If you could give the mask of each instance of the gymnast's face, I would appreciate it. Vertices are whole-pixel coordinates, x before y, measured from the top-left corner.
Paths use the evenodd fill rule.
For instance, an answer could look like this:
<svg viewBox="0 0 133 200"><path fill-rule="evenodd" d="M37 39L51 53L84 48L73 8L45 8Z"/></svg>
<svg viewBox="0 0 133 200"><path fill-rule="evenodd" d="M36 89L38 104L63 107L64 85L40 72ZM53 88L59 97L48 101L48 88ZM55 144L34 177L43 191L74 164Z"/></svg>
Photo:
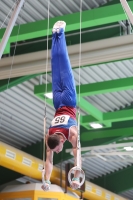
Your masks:
<svg viewBox="0 0 133 200"><path fill-rule="evenodd" d="M53 149L53 153L54 152L58 153L62 151L63 147L63 143L64 142L60 141L59 145L58 145Z"/></svg>

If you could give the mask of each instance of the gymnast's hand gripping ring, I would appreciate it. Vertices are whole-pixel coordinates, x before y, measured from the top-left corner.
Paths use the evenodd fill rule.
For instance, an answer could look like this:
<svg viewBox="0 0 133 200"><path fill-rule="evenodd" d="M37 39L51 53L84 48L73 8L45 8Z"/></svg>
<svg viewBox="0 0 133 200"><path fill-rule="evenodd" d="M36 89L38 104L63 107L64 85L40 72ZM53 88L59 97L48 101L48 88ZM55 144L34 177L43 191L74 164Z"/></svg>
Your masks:
<svg viewBox="0 0 133 200"><path fill-rule="evenodd" d="M79 188L82 186L85 180L85 173L84 172L80 167L76 166L72 168L71 168L68 174L68 180L70 185L72 185L73 180L72 182L72 176L70 175L75 174L76 171L80 171L79 178Z"/></svg>

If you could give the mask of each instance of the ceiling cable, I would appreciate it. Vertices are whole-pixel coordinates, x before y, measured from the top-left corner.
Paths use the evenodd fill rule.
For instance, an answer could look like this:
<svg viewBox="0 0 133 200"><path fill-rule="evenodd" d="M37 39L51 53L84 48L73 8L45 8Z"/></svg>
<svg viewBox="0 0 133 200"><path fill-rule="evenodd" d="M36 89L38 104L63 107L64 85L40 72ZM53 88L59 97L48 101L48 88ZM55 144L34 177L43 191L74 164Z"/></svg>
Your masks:
<svg viewBox="0 0 133 200"><path fill-rule="evenodd" d="M82 0L80 0L80 37L79 52L79 78L78 82L79 81L78 95L78 104L77 102L78 108L77 124L77 153L76 166L70 169L69 173L68 174L68 179L71 186L72 184L72 179L71 181L72 176L70 175L74 174L75 176L75 172L78 171L80 172L79 177L79 189L82 186L85 180L85 174L81 167L81 152L80 137L80 106L79 108L80 104L80 75L81 59L81 36L82 20Z"/></svg>
<svg viewBox="0 0 133 200"><path fill-rule="evenodd" d="M82 36L81 38L82 30L82 0L80 0L80 32L79 36L80 34L79 43L79 74L78 79L79 85L78 98L78 106L79 108L80 100L80 81L81 73L80 75L81 71L80 69L81 65L81 44L82 40L81 42Z"/></svg>
<svg viewBox="0 0 133 200"><path fill-rule="evenodd" d="M81 38L82 31L81 33L82 27L82 0L80 0L80 31L79 46L79 63L78 72L79 70L78 77L78 82L79 86L78 95L78 104L77 102L78 107L78 111L77 124L78 137L77 140L77 164L78 168L81 164L80 163L80 159L79 161L80 157L80 153L81 155L80 148L81 150L80 143L80 85L81 71L80 66L81 68L81 44L82 40L81 42L82 36Z"/></svg>
<svg viewBox="0 0 133 200"><path fill-rule="evenodd" d="M46 146L45 143L46 137L45 139L46 135L46 123L47 115L46 117L47 112L46 107L47 106L46 103L46 96L44 95L44 129L43 144L43 162L42 177L42 183L44 184L45 166L45 152L46 154L45 150ZM44 94L46 94L47 92L47 83L48 79L47 81L48 73L48 58L49 54L48 50L49 36L49 15L50 11L49 13L50 7L50 0L48 0L48 16L47 31L47 44L46 59L46 65L45 63L46 69L46 77L45 90Z"/></svg>

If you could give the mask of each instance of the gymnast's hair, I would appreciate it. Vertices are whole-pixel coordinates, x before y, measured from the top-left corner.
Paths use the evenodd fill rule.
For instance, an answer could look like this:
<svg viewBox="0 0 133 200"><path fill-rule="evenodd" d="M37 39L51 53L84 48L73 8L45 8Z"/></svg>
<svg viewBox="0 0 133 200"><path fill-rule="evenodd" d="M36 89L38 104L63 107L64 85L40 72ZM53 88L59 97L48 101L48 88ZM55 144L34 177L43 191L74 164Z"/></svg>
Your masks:
<svg viewBox="0 0 133 200"><path fill-rule="evenodd" d="M60 144L60 139L59 135L55 134L53 135L49 135L47 142L48 145L50 149L53 149Z"/></svg>

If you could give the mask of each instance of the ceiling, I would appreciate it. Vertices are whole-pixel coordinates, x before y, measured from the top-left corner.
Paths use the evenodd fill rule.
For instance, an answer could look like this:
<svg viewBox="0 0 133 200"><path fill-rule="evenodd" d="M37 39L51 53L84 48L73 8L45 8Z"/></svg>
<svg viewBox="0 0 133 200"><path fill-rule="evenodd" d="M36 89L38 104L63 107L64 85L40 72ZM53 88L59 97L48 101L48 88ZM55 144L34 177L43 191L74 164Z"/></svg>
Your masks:
<svg viewBox="0 0 133 200"><path fill-rule="evenodd" d="M42 144L42 140L44 136L43 126L44 110L44 90L46 83L46 79L50 91L52 81L50 69L46 77L45 70L32 73L32 69L27 75L22 75L12 76L13 70L17 70L17 64L14 65L17 56L22 56L29 53L45 52L47 48L47 33L41 33L31 34L37 30L27 30L31 22L36 22L40 28L39 23L44 22L44 29L47 30L46 25L48 17L48 2L41 0L26 0L17 20L15 28L20 27L20 36L25 28L25 35L19 38L17 45L12 34L10 38L10 48L5 51L2 58L1 63L5 63L10 58L9 70L7 72L7 78L2 78L2 73L5 73L4 64L0 68L0 113L0 140L15 147L38 157L43 156L38 151L38 147ZM81 110L81 147L87 147L110 144L117 144L133 142L133 117L132 113L133 105L133 89L132 91L133 61L132 56L128 56L118 60L114 57L108 62L96 62L98 54L101 59L109 51L104 48L104 55L100 49L99 54L95 50L95 58L93 62L89 62L80 69L81 100L80 104ZM89 150L83 153L83 168L86 174L86 179L105 188L132 200L133 198L133 185L130 179L133 169L133 155L124 155L123 146L121 148L115 147L100 149ZM105 12L105 19L100 18L99 20L93 21L94 25L86 24L86 19L83 18L82 41L83 44L96 44L100 41L108 42L111 39L118 37L129 37L131 32L128 25L127 28L124 14L118 19L117 13L110 12L109 14ZM67 44L70 48L79 43L79 28L75 21L72 23L67 15L72 14L74 18L80 9L80 4L79 0L56 0L58 1L50 0L50 10L49 14L50 20L50 28L52 22L56 20L55 17L60 17L68 21L68 29L66 29L66 38ZM100 11L95 9L111 10L111 6L118 5L120 1L94 0L83 0L82 10L87 12L88 10L96 12L97 16ZM10 10L15 2L11 0L6 1L0 0L0 39L2 36L3 32L7 26L11 15ZM73 157L65 151L71 147L67 142L61 155L55 155L54 162L56 166L64 168L66 162L73 162ZM47 100L47 129L54 114L54 110L51 101ZM89 122L101 122L105 128L94 130L89 126ZM79 84L79 70L75 64L73 71L77 88ZM116 151L122 153L118 155L108 155ZM10 172L11 181L15 176L14 172ZM38 89L42 86L43 90L38 94ZM51 41L51 34L49 37L49 50ZM3 174L3 169L1 166L0 170ZM8 14L7 21L4 20ZM107 15L111 16L109 21ZM122 28L126 26L126 31ZM123 50L127 49L124 45ZM120 181L122 184L118 187ZM114 14L116 19L112 17ZM6 179L7 183L10 180ZM45 64L42 66L45 68Z"/></svg>

